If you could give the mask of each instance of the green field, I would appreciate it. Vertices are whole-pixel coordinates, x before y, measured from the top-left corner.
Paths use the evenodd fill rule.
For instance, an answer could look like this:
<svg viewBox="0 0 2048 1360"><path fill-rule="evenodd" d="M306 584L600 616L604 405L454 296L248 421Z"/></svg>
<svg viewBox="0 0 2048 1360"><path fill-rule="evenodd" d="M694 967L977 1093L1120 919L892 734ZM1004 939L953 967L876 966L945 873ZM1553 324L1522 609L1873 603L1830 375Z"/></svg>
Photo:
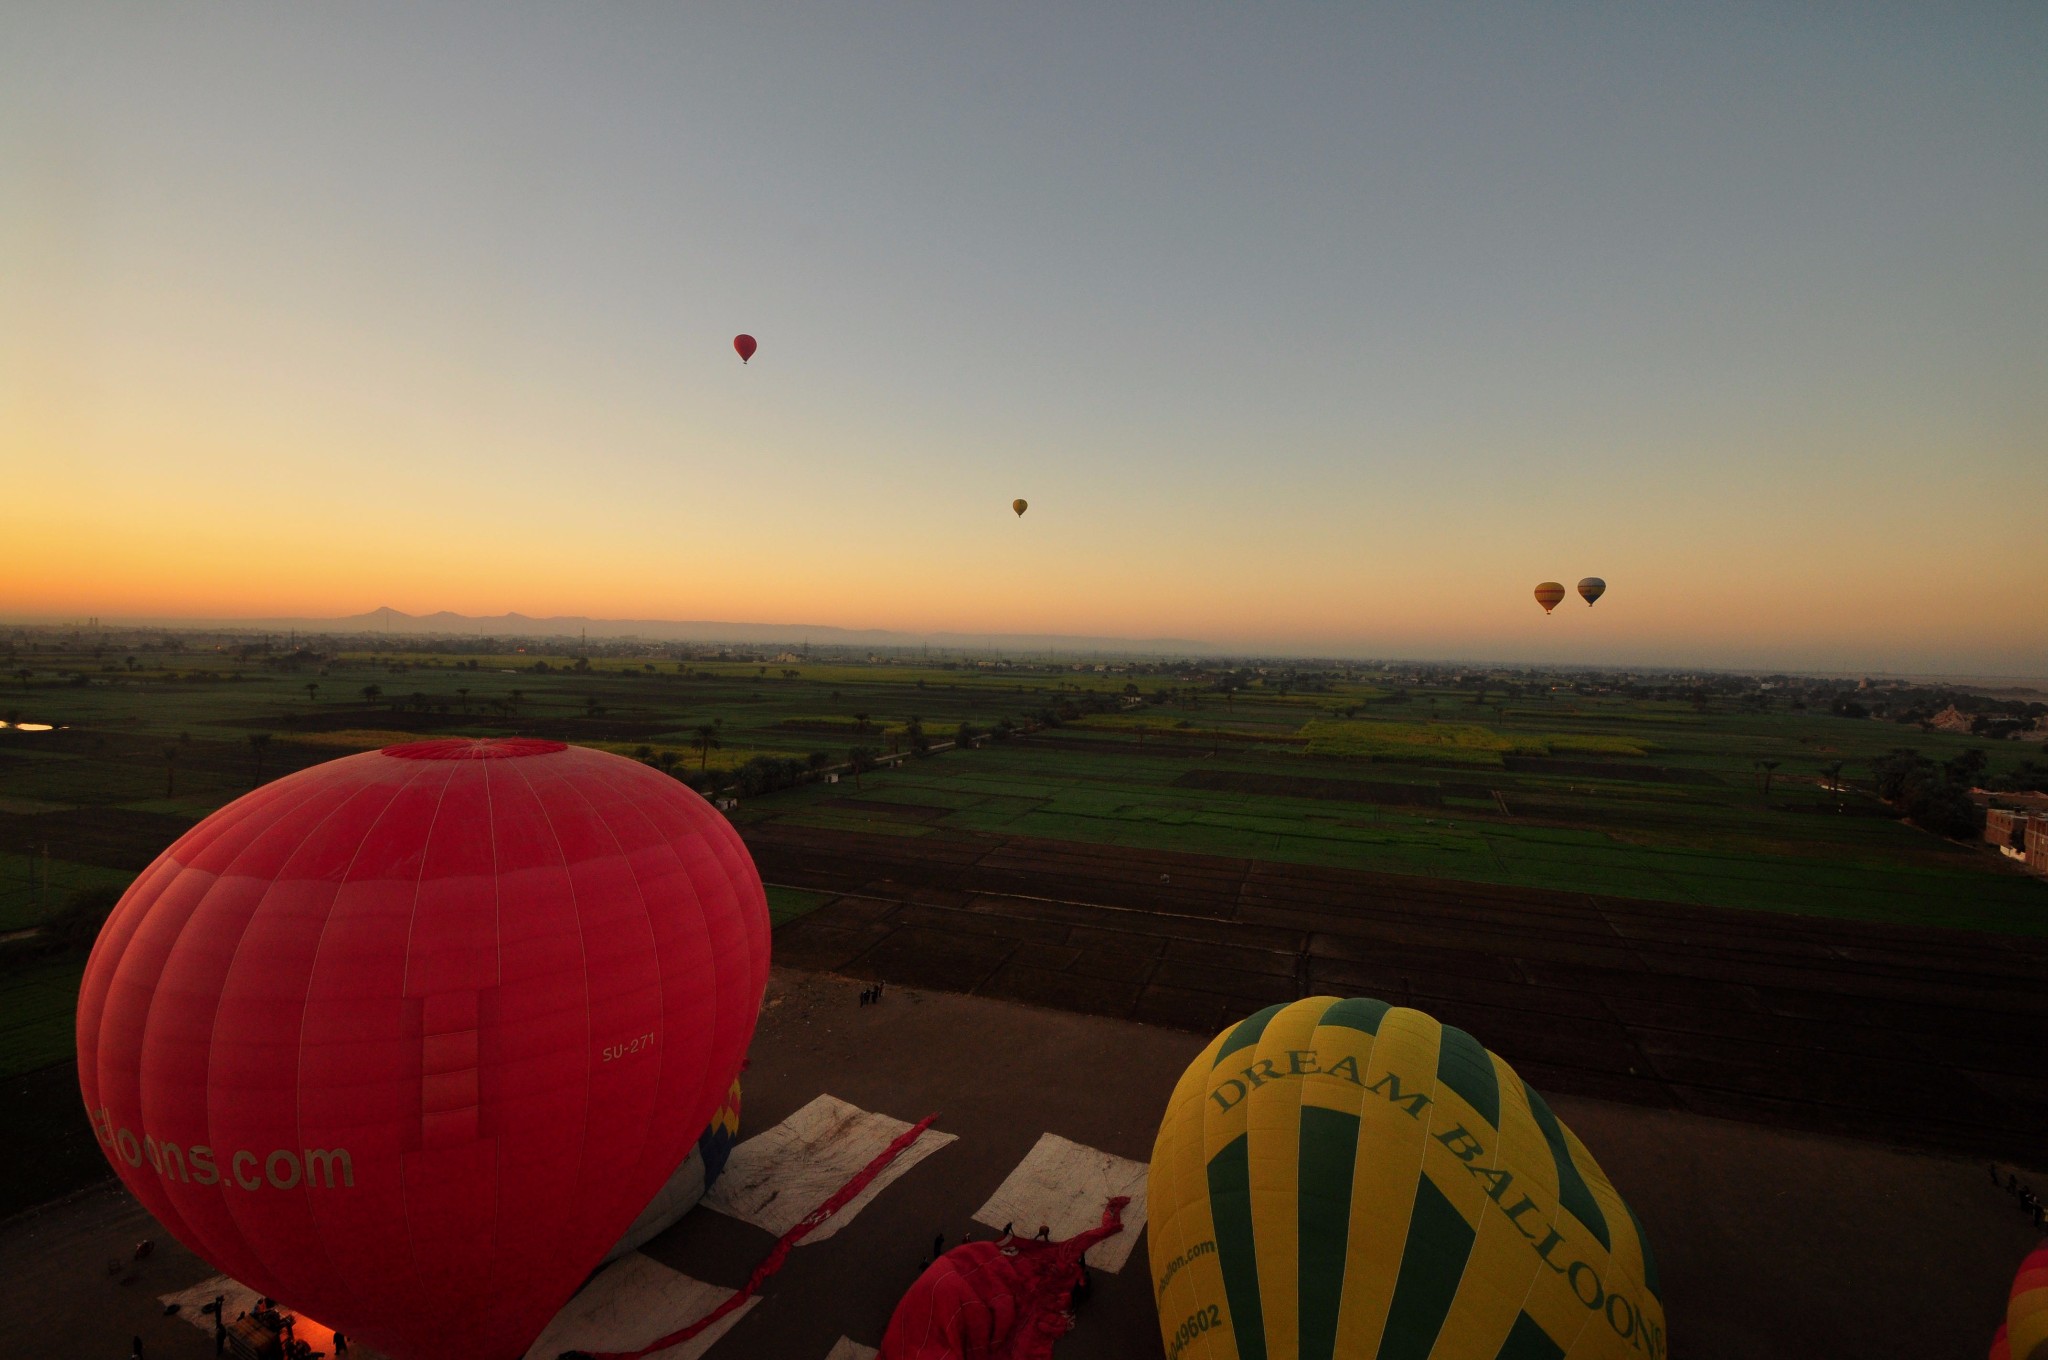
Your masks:
<svg viewBox="0 0 2048 1360"><path fill-rule="evenodd" d="M2042 749L1754 703L1755 695L1625 696L1581 683L1435 684L1369 668L1305 671L1077 662L1004 665L745 662L669 656L576 658L565 653L266 655L247 648L114 656L18 647L8 658L0 728L0 1067L18 1106L0 1141L16 1172L0 1179L0 1214L105 1174L97 1149L77 1122L72 1027L83 953L56 951L36 928L83 890L122 886L189 825L267 779L362 750L436 735L536 735L600 747L726 792L759 756L841 777L743 796L733 820L919 838L981 833L1177 851L1745 909L2048 934L2048 889L1981 846L1947 841L1900 821L1869 793L1872 760L1902 745L1942 761L1981 748L1994 778ZM824 905L830 894L770 884L770 918L778 928ZM844 763L854 747L900 763L855 775ZM982 737L971 749L946 749L964 722ZM935 749L914 758L914 720ZM1822 784L1839 767L1846 791Z"/></svg>
<svg viewBox="0 0 2048 1360"><path fill-rule="evenodd" d="M0 974L0 1077L10 1077L72 1058L74 1052L73 1029L83 959L64 958L40 961Z"/></svg>
<svg viewBox="0 0 2048 1360"><path fill-rule="evenodd" d="M779 927L810 913L832 899L830 894L769 884L766 889L771 925Z"/></svg>
<svg viewBox="0 0 2048 1360"><path fill-rule="evenodd" d="M1186 759L1023 747L917 762L870 780L862 800L949 810L940 818L913 823L834 805L839 790L796 789L741 808L740 821L774 818L823 827L911 836L938 835L952 829L1213 854L1703 904L2028 933L2048 933L2048 888L1971 847L1955 846L1864 808L1842 812L1812 784L1777 790L1768 806L1743 784L1687 786L1676 796L1664 785L1494 774L1490 799L1456 778L1441 783L1412 768L1399 775L1434 806L1392 806L1185 787ZM1307 761L1231 754L1200 766L1248 777L1298 775ZM1342 777L1328 762L1314 761L1318 778ZM1386 766L1370 766L1383 788Z"/></svg>
<svg viewBox="0 0 2048 1360"><path fill-rule="evenodd" d="M1628 696L1557 684L1431 686L1369 669L1276 672L1118 663L882 664L574 656L566 652L349 653L313 658L212 651L127 658L41 652L3 701L16 720L51 722L59 731L0 730L0 932L32 925L81 887L126 880L187 824L267 778L355 751L429 735L530 733L586 744L721 779L761 755L839 765L852 747L907 754L913 719L933 742L948 743L963 721L985 733L1000 722L1056 727L851 778L747 797L735 816L916 837L965 830L1150 847L1727 906L2039 933L2048 929L2048 890L1981 847L1948 842L1896 820L1865 791L1871 759L1904 744L1939 760L1982 748L1994 777L2042 748L1720 699ZM880 801L929 810L910 818L847 804ZM1819 781L1839 761L1852 791L1829 793ZM1301 777L1335 784L1310 797L1287 783Z"/></svg>

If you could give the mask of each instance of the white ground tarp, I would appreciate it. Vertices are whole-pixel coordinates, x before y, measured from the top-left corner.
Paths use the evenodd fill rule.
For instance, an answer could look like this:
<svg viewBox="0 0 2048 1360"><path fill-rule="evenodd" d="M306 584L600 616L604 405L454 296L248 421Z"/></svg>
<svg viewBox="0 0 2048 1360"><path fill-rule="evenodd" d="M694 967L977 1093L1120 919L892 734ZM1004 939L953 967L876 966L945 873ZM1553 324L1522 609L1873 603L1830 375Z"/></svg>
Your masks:
<svg viewBox="0 0 2048 1360"><path fill-rule="evenodd" d="M633 1351L700 1319L735 1292L681 1274L635 1251L608 1266L563 1308L527 1352L527 1360L555 1360L564 1350ZM760 1300L751 1298L694 1338L653 1354L648 1360L697 1360Z"/></svg>
<svg viewBox="0 0 2048 1360"><path fill-rule="evenodd" d="M841 1335L824 1360L876 1360L879 1354L877 1348L863 1345Z"/></svg>
<svg viewBox="0 0 2048 1360"><path fill-rule="evenodd" d="M1084 1256L1088 1266L1114 1273L1121 1271L1146 1223L1148 1172L1146 1164L1124 1159L1046 1132L973 1218L997 1230L1010 1223L1019 1236L1033 1236L1040 1224L1048 1225L1052 1239L1063 1239L1099 1225L1107 1200L1119 1195L1130 1197L1122 1215L1123 1231L1093 1245Z"/></svg>
<svg viewBox="0 0 2048 1360"><path fill-rule="evenodd" d="M781 1236L859 1172L912 1125L885 1115L869 1112L829 1095L822 1095L779 1124L735 1146L722 1173L702 1202L707 1206ZM806 1245L832 1236L889 1185L917 1163L957 1138L930 1128L873 1179L858 1196L803 1240Z"/></svg>
<svg viewBox="0 0 2048 1360"><path fill-rule="evenodd" d="M214 1330L211 1315L201 1313L201 1307L212 1303L215 1298L224 1296L224 1316L231 1320L253 1309L259 1296L257 1292L224 1275L217 1275L187 1289L158 1296L167 1305L175 1303L181 1305L179 1316L210 1334Z"/></svg>
<svg viewBox="0 0 2048 1360"><path fill-rule="evenodd" d="M214 1329L213 1316L199 1311L218 1297L223 1297L222 1311L225 1318L231 1320L255 1308L260 1294L225 1275L217 1275L187 1289L158 1296L166 1305L176 1303L181 1306L179 1316L211 1335ZM298 1322L295 1334L315 1349L332 1354L332 1331L315 1320L293 1313ZM356 1360L380 1360L381 1353L360 1345L351 1344L351 1356Z"/></svg>

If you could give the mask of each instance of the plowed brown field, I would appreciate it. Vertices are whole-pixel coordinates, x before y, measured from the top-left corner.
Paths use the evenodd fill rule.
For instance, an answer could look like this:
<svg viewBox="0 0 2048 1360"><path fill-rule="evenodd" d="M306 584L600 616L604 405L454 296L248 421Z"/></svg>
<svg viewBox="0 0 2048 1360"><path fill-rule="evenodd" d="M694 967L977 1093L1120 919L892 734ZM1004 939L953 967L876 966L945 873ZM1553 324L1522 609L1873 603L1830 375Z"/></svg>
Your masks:
<svg viewBox="0 0 2048 1360"><path fill-rule="evenodd" d="M2029 1158L2048 1119L2048 940L1721 909L1237 859L943 831L911 838L765 824L744 829L766 881L842 895L776 936L778 962L1209 1032L1266 1004L1318 993L1369 995L1426 1010L1473 1033L1541 1088L1973 1155Z"/></svg>

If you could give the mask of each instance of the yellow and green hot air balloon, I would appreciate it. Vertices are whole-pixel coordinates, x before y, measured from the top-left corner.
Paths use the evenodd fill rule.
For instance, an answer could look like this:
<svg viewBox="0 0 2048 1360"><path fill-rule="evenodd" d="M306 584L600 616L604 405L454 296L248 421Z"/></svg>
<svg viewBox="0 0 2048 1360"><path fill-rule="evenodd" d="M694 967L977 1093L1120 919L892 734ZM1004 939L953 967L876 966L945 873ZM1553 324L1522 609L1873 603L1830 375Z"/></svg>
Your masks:
<svg viewBox="0 0 2048 1360"><path fill-rule="evenodd" d="M1509 1066L1467 1034L1419 1012L1375 1000L1317 997L1265 1009L1219 1035L1181 1078L1157 1137L1150 1168L1148 1249L1167 1360L1663 1360L1667 1345L1654 1265L1640 1226L1586 1149Z"/></svg>

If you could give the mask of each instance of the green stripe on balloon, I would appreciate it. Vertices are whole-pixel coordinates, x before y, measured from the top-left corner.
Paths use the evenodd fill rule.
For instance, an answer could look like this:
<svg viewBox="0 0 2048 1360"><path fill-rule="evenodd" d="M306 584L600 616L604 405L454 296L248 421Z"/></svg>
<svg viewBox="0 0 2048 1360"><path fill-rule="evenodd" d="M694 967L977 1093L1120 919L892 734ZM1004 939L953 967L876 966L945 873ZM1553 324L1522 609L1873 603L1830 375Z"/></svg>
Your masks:
<svg viewBox="0 0 2048 1360"><path fill-rule="evenodd" d="M1559 1121L1538 1092L1524 1083L1524 1089L1533 1115L1553 1156L1558 1178L1560 1204L1581 1222L1605 1250L1612 1250L1609 1228L1604 1216L1572 1157Z"/></svg>
<svg viewBox="0 0 2048 1360"><path fill-rule="evenodd" d="M1247 1135L1239 1135L1218 1152L1208 1163L1207 1174L1219 1265L1231 1313L1240 1360L1264 1360L1267 1354L1251 1202Z"/></svg>
<svg viewBox="0 0 2048 1360"><path fill-rule="evenodd" d="M1496 1355L1495 1360L1561 1360L1566 1352L1525 1312L1518 1314L1516 1321Z"/></svg>
<svg viewBox="0 0 2048 1360"><path fill-rule="evenodd" d="M1215 1062L1218 1067L1230 1056L1256 1044L1270 1020L1283 1008L1283 1004L1276 1003L1258 1012L1240 1023L1235 1027L1219 1050Z"/></svg>
<svg viewBox="0 0 2048 1360"><path fill-rule="evenodd" d="M1477 1233L1427 1175L1419 1179L1404 1250L1377 1360L1427 1360L1454 1302Z"/></svg>
<svg viewBox="0 0 2048 1360"><path fill-rule="evenodd" d="M1360 1116L1305 1104L1301 1109L1298 1184L1313 1188L1298 1199L1298 1265L1299 1355L1302 1360L1333 1360L1346 1271L1352 1212L1352 1185L1360 1125Z"/></svg>
<svg viewBox="0 0 2048 1360"><path fill-rule="evenodd" d="M1385 1015L1391 1008L1388 1003L1373 998L1351 998L1338 1001L1324 1012L1319 1021L1320 1025L1350 1028L1375 1037Z"/></svg>
<svg viewBox="0 0 2048 1360"><path fill-rule="evenodd" d="M1479 1042L1463 1030L1450 1026L1442 1026L1437 1080L1459 1095L1491 1126L1499 1128L1500 1106L1498 1082L1492 1057Z"/></svg>
<svg viewBox="0 0 2048 1360"><path fill-rule="evenodd" d="M1662 1301L1656 1264L1650 1243L1634 1210L1624 1201L1623 1206L1631 1221L1643 1262L1644 1272L1644 1284L1652 1296Z"/></svg>

